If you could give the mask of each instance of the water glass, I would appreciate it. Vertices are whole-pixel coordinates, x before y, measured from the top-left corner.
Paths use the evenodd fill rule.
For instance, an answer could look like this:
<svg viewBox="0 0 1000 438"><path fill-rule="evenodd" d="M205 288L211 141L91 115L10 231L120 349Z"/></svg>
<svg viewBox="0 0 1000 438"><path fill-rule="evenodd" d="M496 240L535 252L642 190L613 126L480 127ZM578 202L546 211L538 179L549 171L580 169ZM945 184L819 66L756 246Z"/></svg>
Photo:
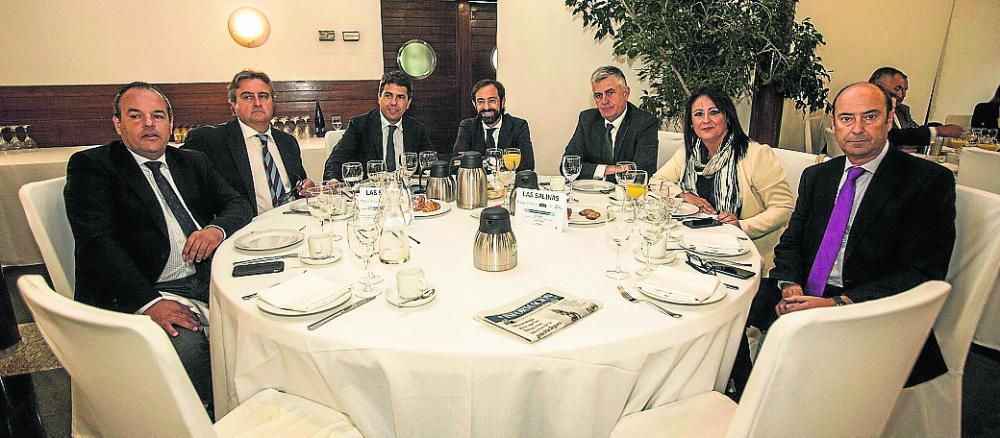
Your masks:
<svg viewBox="0 0 1000 438"><path fill-rule="evenodd" d="M630 277L630 274L622 269L620 263L621 249L623 245L630 237L635 227L635 209L630 206L624 205L613 205L607 207L605 211L607 221L605 225L605 229L609 237L616 244L616 260L615 269L605 271L608 278L621 280Z"/></svg>
<svg viewBox="0 0 1000 438"><path fill-rule="evenodd" d="M384 160L369 160L366 167L368 178L373 181L377 182L381 182L383 178L386 168Z"/></svg>
<svg viewBox="0 0 1000 438"><path fill-rule="evenodd" d="M581 157L578 155L567 155L562 158L561 169L564 176L567 182L567 188L570 192L567 201L569 203L577 203L579 201L572 197L572 183L580 176L582 169Z"/></svg>
<svg viewBox="0 0 1000 438"><path fill-rule="evenodd" d="M347 162L342 164L342 179L349 189L353 191L356 185L362 181L363 177L363 172L364 170L360 162Z"/></svg>
<svg viewBox="0 0 1000 438"><path fill-rule="evenodd" d="M667 212L665 204L657 200L649 199L637 209L636 218L636 226L640 235L643 239L646 247L645 267L636 272L641 277L645 277L654 271L651 263L650 250L652 245L656 243L662 238L665 231Z"/></svg>
<svg viewBox="0 0 1000 438"><path fill-rule="evenodd" d="M362 286L361 290L355 292L356 297L366 298L378 295L379 291L372 286L383 280L370 271L370 263L372 258L377 252L378 243L381 232L381 219L379 215L357 214L347 223L348 245L351 251L364 265L364 275L358 279Z"/></svg>

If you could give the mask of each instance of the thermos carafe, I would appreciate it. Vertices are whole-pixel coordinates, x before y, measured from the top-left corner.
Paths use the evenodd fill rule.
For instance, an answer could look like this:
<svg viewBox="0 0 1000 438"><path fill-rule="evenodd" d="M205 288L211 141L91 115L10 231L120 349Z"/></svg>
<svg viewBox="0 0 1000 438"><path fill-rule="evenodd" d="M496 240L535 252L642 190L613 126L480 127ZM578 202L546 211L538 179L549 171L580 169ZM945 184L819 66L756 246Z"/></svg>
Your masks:
<svg viewBox="0 0 1000 438"><path fill-rule="evenodd" d="M483 166L482 154L474 151L467 151L461 158L461 163L457 175L457 182L456 186L457 192L457 207L463 209L472 209L485 207L487 202L486 175Z"/></svg>
<svg viewBox="0 0 1000 438"><path fill-rule="evenodd" d="M514 268L517 263L517 243L511 228L510 214L506 209L499 207L490 207L483 210L480 216L480 226L475 239L473 250L474 265L478 269L491 272L505 271Z"/></svg>

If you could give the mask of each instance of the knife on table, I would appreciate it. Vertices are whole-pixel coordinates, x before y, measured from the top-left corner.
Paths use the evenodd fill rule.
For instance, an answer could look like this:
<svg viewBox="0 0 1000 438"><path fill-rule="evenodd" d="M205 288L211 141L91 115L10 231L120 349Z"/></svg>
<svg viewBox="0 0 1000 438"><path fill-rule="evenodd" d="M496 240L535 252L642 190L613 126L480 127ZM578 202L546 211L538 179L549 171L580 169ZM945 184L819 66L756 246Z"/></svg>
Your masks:
<svg viewBox="0 0 1000 438"><path fill-rule="evenodd" d="M361 306L373 300L376 297L372 297L364 298L350 305L307 326L308 330L314 330L322 326L328 322Z"/></svg>

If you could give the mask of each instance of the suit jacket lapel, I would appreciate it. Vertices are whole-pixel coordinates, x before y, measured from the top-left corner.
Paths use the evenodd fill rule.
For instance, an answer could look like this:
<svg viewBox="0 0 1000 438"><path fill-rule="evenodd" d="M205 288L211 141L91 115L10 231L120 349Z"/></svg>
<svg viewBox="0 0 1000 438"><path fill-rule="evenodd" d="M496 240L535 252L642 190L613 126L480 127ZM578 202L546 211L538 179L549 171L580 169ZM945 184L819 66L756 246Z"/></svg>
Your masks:
<svg viewBox="0 0 1000 438"><path fill-rule="evenodd" d="M625 144L625 139L629 131L632 119L636 110L637 109L630 104L628 104L628 109L622 121L615 134L613 145L613 163L621 160L621 156L623 147L620 147Z"/></svg>
<svg viewBox="0 0 1000 438"><path fill-rule="evenodd" d="M890 150L879 166L870 182L859 207L850 231L844 257L846 261L862 239L869 226L879 217L881 211L886 208L892 208L890 200L892 194L901 180L899 176L900 168L900 163L894 151Z"/></svg>
<svg viewBox="0 0 1000 438"><path fill-rule="evenodd" d="M506 148L511 147L512 141L511 137L512 123L508 114L504 114L499 132L497 144L497 148ZM480 138L484 141L485 135L481 133ZM482 130L482 124L480 120L479 126Z"/></svg>
<svg viewBox="0 0 1000 438"><path fill-rule="evenodd" d="M196 215L196 210L194 202L198 196L197 183L195 179L194 171L188 166L186 161L180 159L177 155L178 151L173 151L168 148L165 157L179 195L182 198L192 215ZM195 221L201 222L196 216Z"/></svg>
<svg viewBox="0 0 1000 438"><path fill-rule="evenodd" d="M120 169L122 178L144 205L150 217L164 236L168 236L165 219L162 213L162 209L156 195L145 176L133 157L124 144L118 142L116 147L112 150L110 155L114 163L116 168Z"/></svg>
<svg viewBox="0 0 1000 438"><path fill-rule="evenodd" d="M250 168L248 152L239 123L238 119L234 119L226 125L227 135L226 134L227 146L232 156L234 164L245 188L245 193L255 193L255 188L253 182L252 173ZM252 197L250 200L256 215L256 204Z"/></svg>
<svg viewBox="0 0 1000 438"><path fill-rule="evenodd" d="M381 125L381 118L380 111L377 107L369 117L369 133L373 143L370 146L369 156L368 160L380 159L384 159L383 146L383 137ZM362 166L366 165L363 161Z"/></svg>

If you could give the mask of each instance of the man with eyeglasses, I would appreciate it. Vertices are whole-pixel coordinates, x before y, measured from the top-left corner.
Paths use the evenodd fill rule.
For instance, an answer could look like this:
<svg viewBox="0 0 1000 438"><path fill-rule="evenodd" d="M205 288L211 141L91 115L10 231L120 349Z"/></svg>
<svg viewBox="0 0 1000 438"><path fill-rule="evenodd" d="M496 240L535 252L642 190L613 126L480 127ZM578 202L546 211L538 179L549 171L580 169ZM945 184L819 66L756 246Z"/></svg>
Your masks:
<svg viewBox="0 0 1000 438"><path fill-rule="evenodd" d="M254 206L254 215L261 214L281 205L302 194L315 184L306 175L302 162L299 144L293 136L271 127L270 123L274 107L274 93L270 78L264 73L251 70L243 70L234 76L228 87L229 103L236 117L227 123L194 129L188 135L183 148L198 150L206 154L226 181Z"/></svg>
<svg viewBox="0 0 1000 438"><path fill-rule="evenodd" d="M650 175L655 174L657 161L659 120L653 115L628 102L629 92L625 77L621 70L613 66L598 67L591 77L592 95L597 107L581 111L576 129L565 150L564 155L579 155L582 163L581 179L612 179L617 171L616 161L634 161L638 170L645 170Z"/></svg>
<svg viewBox="0 0 1000 438"><path fill-rule="evenodd" d="M405 152L435 151L421 121L405 114L412 102L413 87L410 77L399 71L384 74L378 87L378 108L352 118L342 138L333 149L325 164L324 179L342 179L342 164L348 162L358 162L365 163L372 160L384 160L387 171L396 170L399 157Z"/></svg>
<svg viewBox="0 0 1000 438"><path fill-rule="evenodd" d="M517 170L534 170L534 158L529 127L527 121L506 113L505 102L505 88L499 81L484 79L475 84L472 91L472 102L477 112L477 117L461 120L452 153L457 156L467 151L475 151L485 155L485 150L491 148L518 148L521 153L521 160Z"/></svg>

